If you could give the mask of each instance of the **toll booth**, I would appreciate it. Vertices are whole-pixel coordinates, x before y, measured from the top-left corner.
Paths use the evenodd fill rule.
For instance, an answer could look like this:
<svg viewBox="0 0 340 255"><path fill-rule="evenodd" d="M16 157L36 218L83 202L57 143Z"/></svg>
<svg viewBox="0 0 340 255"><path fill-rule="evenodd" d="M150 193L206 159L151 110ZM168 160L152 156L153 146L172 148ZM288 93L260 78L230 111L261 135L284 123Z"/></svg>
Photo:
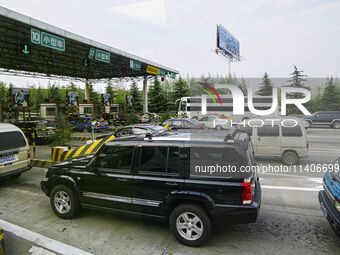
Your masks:
<svg viewBox="0 0 340 255"><path fill-rule="evenodd" d="M58 107L56 103L43 103L41 104L40 105L40 117L44 119L52 121L56 120L58 113Z"/></svg>
<svg viewBox="0 0 340 255"><path fill-rule="evenodd" d="M79 115L89 115L93 116L94 114L94 105L91 103L82 103L81 105L80 103L78 107L79 111Z"/></svg>
<svg viewBox="0 0 340 255"><path fill-rule="evenodd" d="M119 104L111 104L108 106L104 106L104 110L105 114L111 114L113 116L118 116L119 114Z"/></svg>

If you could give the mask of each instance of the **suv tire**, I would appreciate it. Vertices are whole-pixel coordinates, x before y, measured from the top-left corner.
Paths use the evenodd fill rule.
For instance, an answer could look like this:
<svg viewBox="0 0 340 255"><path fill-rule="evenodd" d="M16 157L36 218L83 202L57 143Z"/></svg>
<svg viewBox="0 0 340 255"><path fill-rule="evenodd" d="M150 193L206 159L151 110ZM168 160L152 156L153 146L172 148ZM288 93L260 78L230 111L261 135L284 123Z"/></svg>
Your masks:
<svg viewBox="0 0 340 255"><path fill-rule="evenodd" d="M340 129L340 121L334 121L332 125L332 127L336 129Z"/></svg>
<svg viewBox="0 0 340 255"><path fill-rule="evenodd" d="M56 185L52 190L50 196L50 203L53 210L55 214L59 217L63 219L70 219L74 218L79 211L80 207L77 198L72 189L64 185Z"/></svg>
<svg viewBox="0 0 340 255"><path fill-rule="evenodd" d="M169 221L169 225L171 230L175 236L178 241L186 245L191 246L199 246L205 243L209 238L211 234L212 230L212 226L211 221L207 213L200 207L196 205L190 204L183 204L176 207L171 213Z"/></svg>
<svg viewBox="0 0 340 255"><path fill-rule="evenodd" d="M293 151L287 151L283 153L282 158L283 163L287 165L294 165L298 163L299 159L298 155Z"/></svg>

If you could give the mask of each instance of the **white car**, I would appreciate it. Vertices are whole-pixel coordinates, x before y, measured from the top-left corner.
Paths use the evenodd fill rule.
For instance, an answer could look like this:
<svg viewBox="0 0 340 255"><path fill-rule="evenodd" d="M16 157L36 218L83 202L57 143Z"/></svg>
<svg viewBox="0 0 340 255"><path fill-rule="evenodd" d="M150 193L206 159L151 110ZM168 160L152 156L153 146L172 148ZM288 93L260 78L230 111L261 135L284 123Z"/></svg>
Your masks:
<svg viewBox="0 0 340 255"><path fill-rule="evenodd" d="M290 127L283 126L281 122L274 122L274 124L265 122L263 126L259 127L239 126L242 130L246 131L251 138L254 149L254 157L278 157L282 159L283 163L289 165L293 165L297 164L300 158L306 158L308 153L308 145L306 137L306 132L304 126L299 121L296 126L292 127L293 125L289 125Z"/></svg>
<svg viewBox="0 0 340 255"><path fill-rule="evenodd" d="M212 115L207 115L202 117L198 120L201 124L202 122L206 127L207 128L215 129L220 130L225 129L230 127L230 123L227 119L223 119L216 117L218 116Z"/></svg>

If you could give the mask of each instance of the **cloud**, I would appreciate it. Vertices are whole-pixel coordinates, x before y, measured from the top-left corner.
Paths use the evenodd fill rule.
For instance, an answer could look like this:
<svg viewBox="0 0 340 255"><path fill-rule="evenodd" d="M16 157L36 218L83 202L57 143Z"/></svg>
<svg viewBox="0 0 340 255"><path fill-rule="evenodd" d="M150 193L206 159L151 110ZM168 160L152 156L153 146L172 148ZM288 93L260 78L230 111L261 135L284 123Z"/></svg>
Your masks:
<svg viewBox="0 0 340 255"><path fill-rule="evenodd" d="M165 8L165 4L164 0L147 0L149 1L145 1L134 3L121 5L110 8L113 10L130 16L144 21L153 23L157 25L164 26L164 28L167 24L166 12Z"/></svg>

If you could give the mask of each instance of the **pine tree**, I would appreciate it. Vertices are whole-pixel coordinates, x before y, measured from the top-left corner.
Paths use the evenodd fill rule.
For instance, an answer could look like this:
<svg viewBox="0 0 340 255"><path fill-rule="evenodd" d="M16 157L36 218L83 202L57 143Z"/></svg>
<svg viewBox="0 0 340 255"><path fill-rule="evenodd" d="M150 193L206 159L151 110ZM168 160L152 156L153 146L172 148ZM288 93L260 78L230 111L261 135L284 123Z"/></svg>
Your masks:
<svg viewBox="0 0 340 255"><path fill-rule="evenodd" d="M54 84L50 85L49 83L48 94L48 98L50 102L56 103L61 101L61 97L59 89L59 87Z"/></svg>
<svg viewBox="0 0 340 255"><path fill-rule="evenodd" d="M0 81L0 104L1 102L3 103L7 100L7 96L8 94L6 86L4 82Z"/></svg>
<svg viewBox="0 0 340 255"><path fill-rule="evenodd" d="M180 77L174 84L174 101L175 101L183 97L189 96L189 86L187 82Z"/></svg>
<svg viewBox="0 0 340 255"><path fill-rule="evenodd" d="M310 89L303 83L307 80L304 78L308 76L305 75L301 73L305 72L301 70L298 70L296 66L294 64L294 70L291 74L291 76L290 81L289 79L290 85L288 86L299 88L301 88Z"/></svg>
<svg viewBox="0 0 340 255"><path fill-rule="evenodd" d="M243 79L242 77L241 82L238 83L238 88L242 90L240 91L242 91L244 95L247 95L248 91L248 87L246 82L244 78Z"/></svg>
<svg viewBox="0 0 340 255"><path fill-rule="evenodd" d="M113 103L115 99L115 91L114 91L112 83L110 79L108 79L107 84L105 90L106 94L109 94L110 96L110 102Z"/></svg>
<svg viewBox="0 0 340 255"><path fill-rule="evenodd" d="M331 77L327 82L325 87L322 99L323 103L323 107L325 110L334 111L339 111L340 109L340 90L338 86L336 84L333 79L333 77Z"/></svg>
<svg viewBox="0 0 340 255"><path fill-rule="evenodd" d="M148 94L149 96L149 112L156 113L162 113L167 111L167 103L166 98L163 91L160 83L156 76L154 82L153 86L151 86Z"/></svg>
<svg viewBox="0 0 340 255"><path fill-rule="evenodd" d="M92 83L90 81L87 86L88 86L89 96L89 100L90 102L95 104L98 103L99 103L99 94L95 91Z"/></svg>
<svg viewBox="0 0 340 255"><path fill-rule="evenodd" d="M132 98L132 108L133 108L135 113L142 113L142 109L143 111L142 105L141 94L136 83L134 82L133 82L130 89L130 95Z"/></svg>
<svg viewBox="0 0 340 255"><path fill-rule="evenodd" d="M273 87L272 82L269 77L269 76L265 71L264 77L263 75L262 82L260 88L256 93L257 95L264 96L272 96L272 91Z"/></svg>

